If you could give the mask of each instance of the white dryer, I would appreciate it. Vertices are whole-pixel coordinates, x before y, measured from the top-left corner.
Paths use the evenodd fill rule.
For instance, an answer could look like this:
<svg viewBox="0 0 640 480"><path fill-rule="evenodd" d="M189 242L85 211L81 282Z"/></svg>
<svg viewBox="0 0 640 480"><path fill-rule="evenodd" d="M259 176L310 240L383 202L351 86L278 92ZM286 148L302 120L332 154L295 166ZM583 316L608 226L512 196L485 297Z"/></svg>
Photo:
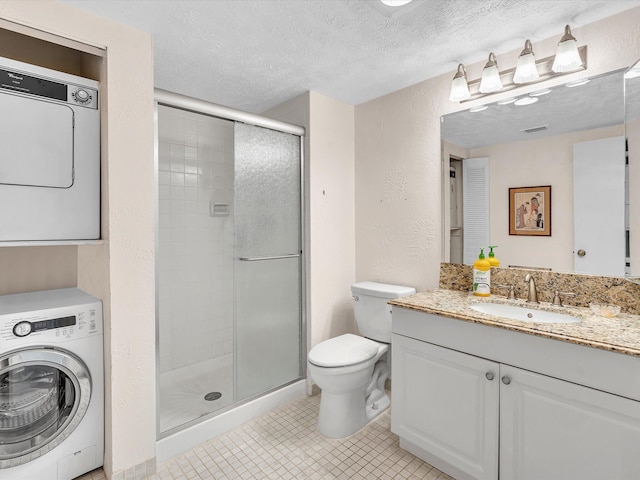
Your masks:
<svg viewBox="0 0 640 480"><path fill-rule="evenodd" d="M69 480L103 465L104 451L104 394L102 305L100 300L76 288L0 296L0 478L15 480Z"/></svg>

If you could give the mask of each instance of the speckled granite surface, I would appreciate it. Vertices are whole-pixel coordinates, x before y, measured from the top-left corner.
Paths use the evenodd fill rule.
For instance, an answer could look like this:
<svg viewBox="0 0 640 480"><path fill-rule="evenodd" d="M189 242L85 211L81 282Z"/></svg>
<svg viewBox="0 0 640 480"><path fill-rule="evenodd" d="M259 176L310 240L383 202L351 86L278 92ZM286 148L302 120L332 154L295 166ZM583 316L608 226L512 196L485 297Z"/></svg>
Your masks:
<svg viewBox="0 0 640 480"><path fill-rule="evenodd" d="M596 316L589 308L579 307L558 307L546 302L534 307L521 299L511 300L493 295L489 297L477 297L468 292L457 290L439 289L393 300L388 303L392 305L477 323L569 342L640 357L640 316L621 312L617 317L607 318ZM472 310L468 305L481 302L488 302L510 304L530 308L537 308L572 315L580 318L581 322L570 324L543 324L504 319Z"/></svg>
<svg viewBox="0 0 640 480"><path fill-rule="evenodd" d="M640 315L640 284L621 277L612 277L577 274L556 273L556 272L510 268L491 268L491 288L492 296L506 296L509 289L497 285L514 285L516 298L521 299L526 298L528 285L524 282L524 278L528 272L533 276L537 287L539 302L552 302L555 291L575 293L576 295L563 298L563 304L573 306L588 307L590 303L610 304L621 306L622 312ZM442 263L440 270L440 288L468 292L472 290L472 267L468 265Z"/></svg>

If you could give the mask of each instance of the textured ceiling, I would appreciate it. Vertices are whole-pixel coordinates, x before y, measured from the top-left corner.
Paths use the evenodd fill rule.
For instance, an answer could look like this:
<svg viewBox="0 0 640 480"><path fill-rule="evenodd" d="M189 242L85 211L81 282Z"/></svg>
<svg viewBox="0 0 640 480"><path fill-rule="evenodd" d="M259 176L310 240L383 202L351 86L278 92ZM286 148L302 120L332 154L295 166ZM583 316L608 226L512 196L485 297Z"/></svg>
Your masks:
<svg viewBox="0 0 640 480"><path fill-rule="evenodd" d="M518 48L529 37L533 42L555 35L561 36L565 23L577 27L639 5L640 0L416 0L399 10L384 6L377 0L69 0L64 0L68 4L149 32L153 35L155 46L155 82L157 87L257 114L310 89L350 104L358 104L446 72L453 72L459 62L469 64L486 59L489 50L499 54Z"/></svg>

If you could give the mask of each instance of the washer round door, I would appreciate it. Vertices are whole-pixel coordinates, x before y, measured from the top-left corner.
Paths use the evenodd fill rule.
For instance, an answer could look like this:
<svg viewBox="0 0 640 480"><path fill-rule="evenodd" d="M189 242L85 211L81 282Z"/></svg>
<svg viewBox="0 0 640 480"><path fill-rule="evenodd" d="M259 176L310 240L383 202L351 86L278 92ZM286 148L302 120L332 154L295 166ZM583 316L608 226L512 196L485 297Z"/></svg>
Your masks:
<svg viewBox="0 0 640 480"><path fill-rule="evenodd" d="M65 350L48 347L38 347L13 351L0 356L0 469L7 468L23 464L40 457L57 446L69 436L81 421L88 408L91 395L91 378L87 367L78 357Z"/></svg>

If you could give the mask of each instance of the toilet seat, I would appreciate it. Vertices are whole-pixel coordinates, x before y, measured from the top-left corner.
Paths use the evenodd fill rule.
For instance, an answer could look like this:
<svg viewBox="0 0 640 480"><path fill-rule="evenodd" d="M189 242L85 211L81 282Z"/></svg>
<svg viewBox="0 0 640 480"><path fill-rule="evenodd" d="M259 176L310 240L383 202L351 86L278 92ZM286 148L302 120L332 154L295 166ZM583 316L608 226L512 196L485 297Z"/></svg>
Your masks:
<svg viewBox="0 0 640 480"><path fill-rule="evenodd" d="M351 334L345 334L340 336L326 340L313 347L309 353L308 358L309 362L317 366L324 367L341 367L353 365L364 362L373 358L378 354L380 348L380 344L366 338Z"/></svg>

